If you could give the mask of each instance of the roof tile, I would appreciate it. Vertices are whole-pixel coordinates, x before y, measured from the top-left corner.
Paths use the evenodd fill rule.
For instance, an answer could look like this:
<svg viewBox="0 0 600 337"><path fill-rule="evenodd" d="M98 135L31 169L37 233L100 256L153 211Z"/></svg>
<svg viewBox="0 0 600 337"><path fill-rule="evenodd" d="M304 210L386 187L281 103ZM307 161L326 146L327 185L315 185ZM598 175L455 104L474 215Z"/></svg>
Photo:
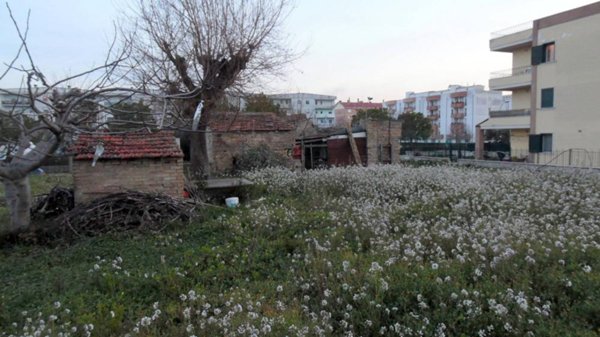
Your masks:
<svg viewBox="0 0 600 337"><path fill-rule="evenodd" d="M67 152L74 154L74 160L86 160L93 159L97 144L102 143L104 148L101 158L106 159L130 159L153 158L164 158L169 157L180 158L184 155L175 140L173 132L167 131L151 132L143 131L139 132L120 134L81 134Z"/></svg>

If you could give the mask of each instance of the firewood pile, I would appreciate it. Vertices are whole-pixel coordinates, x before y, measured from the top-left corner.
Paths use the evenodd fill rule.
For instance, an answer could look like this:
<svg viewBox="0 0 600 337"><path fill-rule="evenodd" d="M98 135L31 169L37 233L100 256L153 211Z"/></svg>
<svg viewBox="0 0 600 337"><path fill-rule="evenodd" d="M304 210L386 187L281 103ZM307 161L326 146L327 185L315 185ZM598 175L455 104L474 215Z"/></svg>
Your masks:
<svg viewBox="0 0 600 337"><path fill-rule="evenodd" d="M72 189L55 186L48 194L44 194L36 197L34 204L31 210L32 217L35 219L52 219L74 208L74 195Z"/></svg>
<svg viewBox="0 0 600 337"><path fill-rule="evenodd" d="M100 234L126 231L131 230L154 231L160 231L174 221L188 221L196 215L198 210L198 204L192 201L173 198L166 195L130 191L112 194L78 206L58 217L55 222L53 234L61 237L82 236L95 236Z"/></svg>

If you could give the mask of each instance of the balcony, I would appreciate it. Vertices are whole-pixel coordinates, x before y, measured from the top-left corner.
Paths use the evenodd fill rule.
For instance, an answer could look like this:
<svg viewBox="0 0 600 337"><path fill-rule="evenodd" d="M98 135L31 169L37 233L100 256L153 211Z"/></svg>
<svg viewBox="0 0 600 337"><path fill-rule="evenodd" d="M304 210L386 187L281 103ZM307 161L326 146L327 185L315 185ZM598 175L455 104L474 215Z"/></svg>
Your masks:
<svg viewBox="0 0 600 337"><path fill-rule="evenodd" d="M429 115L428 114L427 118L432 121L435 121L439 119L440 117L441 116L437 113L433 113Z"/></svg>
<svg viewBox="0 0 600 337"><path fill-rule="evenodd" d="M428 111L437 111L439 110L439 106L437 105L428 105L427 108Z"/></svg>
<svg viewBox="0 0 600 337"><path fill-rule="evenodd" d="M465 130L465 124L461 122L452 122L451 125L451 136L458 137L462 136L464 134Z"/></svg>
<svg viewBox="0 0 600 337"><path fill-rule="evenodd" d="M494 72L490 74L489 86L491 90L512 90L521 88L530 87L532 81L531 66L525 66L516 68Z"/></svg>
<svg viewBox="0 0 600 337"><path fill-rule="evenodd" d="M454 102L451 104L452 108L459 109L459 108L463 108L465 107L465 103L463 102Z"/></svg>
<svg viewBox="0 0 600 337"><path fill-rule="evenodd" d="M497 111L491 110L489 114L491 118L506 117L531 116L530 115L530 110L528 109L516 109L512 110L501 110Z"/></svg>
<svg viewBox="0 0 600 337"><path fill-rule="evenodd" d="M461 112L453 112L452 114L452 118L455 119L464 119L465 115L465 113Z"/></svg>
<svg viewBox="0 0 600 337"><path fill-rule="evenodd" d="M406 113L410 113L414 112L414 107L405 107L403 111Z"/></svg>
<svg viewBox="0 0 600 337"><path fill-rule="evenodd" d="M533 28L533 22L529 22L515 26L493 33L490 40L490 51L510 52L516 49L528 46L531 46L532 42Z"/></svg>

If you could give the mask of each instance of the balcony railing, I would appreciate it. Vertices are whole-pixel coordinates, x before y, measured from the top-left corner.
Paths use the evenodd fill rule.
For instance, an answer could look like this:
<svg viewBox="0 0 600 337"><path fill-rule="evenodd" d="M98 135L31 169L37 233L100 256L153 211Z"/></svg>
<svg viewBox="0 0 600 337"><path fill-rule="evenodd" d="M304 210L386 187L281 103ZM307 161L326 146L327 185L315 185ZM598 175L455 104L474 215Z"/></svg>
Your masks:
<svg viewBox="0 0 600 337"><path fill-rule="evenodd" d="M438 113L434 113L429 115L426 117L433 121L437 120L441 117L440 116Z"/></svg>
<svg viewBox="0 0 600 337"><path fill-rule="evenodd" d="M456 112L452 113L452 118L455 119L463 119L465 117L465 113L459 112Z"/></svg>
<svg viewBox="0 0 600 337"><path fill-rule="evenodd" d="M439 106L437 105L428 105L427 108L429 111L437 111L439 110Z"/></svg>
<svg viewBox="0 0 600 337"><path fill-rule="evenodd" d="M490 79L504 78L507 77L522 75L531 73L531 66L525 66L521 67L518 67L510 69L503 70L497 71L490 73Z"/></svg>
<svg viewBox="0 0 600 337"><path fill-rule="evenodd" d="M530 21L524 23L506 28L495 32L491 33L491 39L499 38L505 36L509 35L523 31L533 28L533 23L534 22Z"/></svg>
<svg viewBox="0 0 600 337"><path fill-rule="evenodd" d="M510 117L525 116L529 116L530 114L530 110L528 109L515 109L511 110L502 110L494 111L492 109L489 113L490 117Z"/></svg>
<svg viewBox="0 0 600 337"><path fill-rule="evenodd" d="M464 108L465 104L464 102L454 102L451 104L452 108Z"/></svg>

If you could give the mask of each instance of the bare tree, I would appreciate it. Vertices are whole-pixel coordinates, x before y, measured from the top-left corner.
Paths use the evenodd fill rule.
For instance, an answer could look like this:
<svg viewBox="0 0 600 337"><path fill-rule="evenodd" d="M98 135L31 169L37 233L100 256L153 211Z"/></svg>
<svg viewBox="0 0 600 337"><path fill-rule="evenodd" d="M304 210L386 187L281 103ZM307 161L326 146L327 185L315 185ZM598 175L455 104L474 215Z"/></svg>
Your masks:
<svg viewBox="0 0 600 337"><path fill-rule="evenodd" d="M138 0L134 15L126 18L128 24L122 25L128 37L126 43L134 46L132 61L133 76L129 76L140 88L160 90L171 96L177 96L179 110L187 120L188 130L191 125L192 118L199 104L203 102L198 131L191 133L191 164L193 173L206 175L210 173L206 133L209 119L217 112L215 108L228 90L243 88L265 75L277 73L287 63L298 56L287 47L280 30L282 23L290 8L289 0Z"/></svg>
<svg viewBox="0 0 600 337"><path fill-rule="evenodd" d="M2 127L0 141L0 179L5 187L5 194L10 216L8 231L13 233L27 229L30 224L30 216L31 196L28 175L66 146L73 135L84 132L94 132L102 123L98 122L97 98L102 94L125 90L116 86L120 79L115 77L118 68L128 56L126 50L117 51L111 46L104 64L78 74L55 81L50 81L36 64L27 44L27 36L29 28L29 14L25 27L19 27L7 3L7 8L17 32L20 46L13 59L6 63L6 69L0 69L0 85L10 72L16 72L22 75L23 81L21 88L14 90L0 89L5 94L13 98L14 104L8 103L0 106L0 119ZM84 90L69 87L69 83L85 82L90 85Z"/></svg>

